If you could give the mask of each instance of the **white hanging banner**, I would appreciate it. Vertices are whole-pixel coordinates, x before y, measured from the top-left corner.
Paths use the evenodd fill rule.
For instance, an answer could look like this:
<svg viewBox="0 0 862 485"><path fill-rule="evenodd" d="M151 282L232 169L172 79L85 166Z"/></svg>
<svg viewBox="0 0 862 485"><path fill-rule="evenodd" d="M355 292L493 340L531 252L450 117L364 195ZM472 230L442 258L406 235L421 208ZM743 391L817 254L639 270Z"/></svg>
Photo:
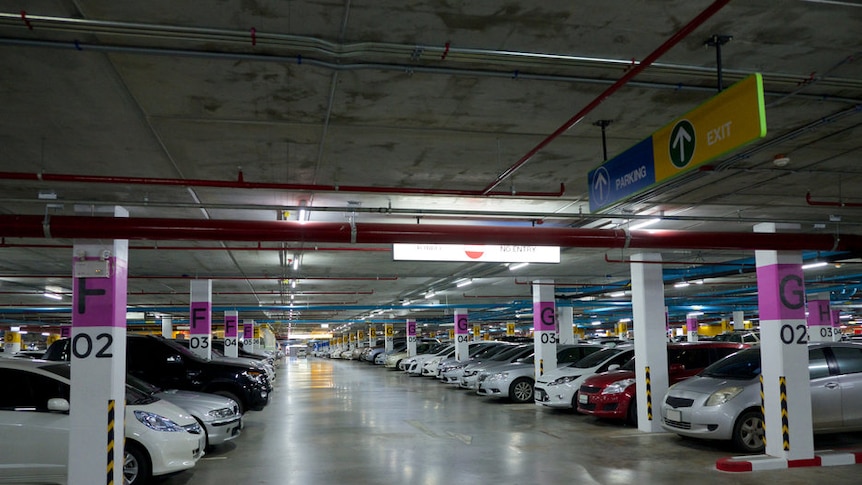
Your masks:
<svg viewBox="0 0 862 485"><path fill-rule="evenodd" d="M517 263L521 262L536 263L560 263L560 248L552 246L527 246L493 245L434 244L409 244L395 243L393 247L393 260L429 261L452 261Z"/></svg>

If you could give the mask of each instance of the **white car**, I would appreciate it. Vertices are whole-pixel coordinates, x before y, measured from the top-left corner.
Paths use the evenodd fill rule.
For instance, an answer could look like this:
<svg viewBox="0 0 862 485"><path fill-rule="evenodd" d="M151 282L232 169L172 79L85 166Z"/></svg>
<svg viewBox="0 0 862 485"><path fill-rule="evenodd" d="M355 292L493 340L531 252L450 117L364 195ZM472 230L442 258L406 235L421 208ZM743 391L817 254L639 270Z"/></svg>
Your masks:
<svg viewBox="0 0 862 485"><path fill-rule="evenodd" d="M438 357L445 358L448 354L454 355L454 344L447 344L447 345L434 354L421 354L409 359L409 366L404 370L412 376L421 376L424 365L429 361Z"/></svg>
<svg viewBox="0 0 862 485"><path fill-rule="evenodd" d="M595 374L619 368L634 356L633 346L618 346L603 349L565 367L560 367L547 373L538 379L535 386L535 401L537 405L554 408L577 409L577 392L580 386L585 379Z"/></svg>
<svg viewBox="0 0 862 485"><path fill-rule="evenodd" d="M475 390L478 388L478 383L479 375L497 367L500 367L527 357L534 352L534 345L530 344L519 344L480 363L470 364L464 367L463 372L458 383L460 388Z"/></svg>
<svg viewBox="0 0 862 485"><path fill-rule="evenodd" d="M69 428L70 364L63 362L2 359L0 363L0 379L6 390L0 394L0 436L7 445L0 455L0 483L67 483ZM125 413L125 457L123 467L124 485L137 485L147 482L150 477L178 472L191 468L203 456L205 443L202 428L194 418L178 407L163 400L159 400L127 386Z"/></svg>

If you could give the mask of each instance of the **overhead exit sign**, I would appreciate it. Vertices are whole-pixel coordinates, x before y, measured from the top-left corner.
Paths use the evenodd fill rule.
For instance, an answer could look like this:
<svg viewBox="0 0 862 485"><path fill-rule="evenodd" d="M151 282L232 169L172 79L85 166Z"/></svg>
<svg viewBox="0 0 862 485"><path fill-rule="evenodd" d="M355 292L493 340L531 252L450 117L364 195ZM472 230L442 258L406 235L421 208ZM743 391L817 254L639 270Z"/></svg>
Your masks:
<svg viewBox="0 0 862 485"><path fill-rule="evenodd" d="M593 170L588 175L591 212L598 212L611 205L692 170L731 151L766 135L766 122L762 78L761 74L754 74L732 86L695 109L661 128L649 137Z"/></svg>

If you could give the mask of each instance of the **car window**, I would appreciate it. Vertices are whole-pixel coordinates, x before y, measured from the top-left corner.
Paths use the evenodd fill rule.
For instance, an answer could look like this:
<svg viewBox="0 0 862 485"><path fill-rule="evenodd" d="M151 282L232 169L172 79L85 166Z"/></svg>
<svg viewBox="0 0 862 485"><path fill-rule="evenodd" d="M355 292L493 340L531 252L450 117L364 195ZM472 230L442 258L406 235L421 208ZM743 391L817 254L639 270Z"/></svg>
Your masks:
<svg viewBox="0 0 862 485"><path fill-rule="evenodd" d="M570 367L577 368L591 368L596 366L613 356L622 352L622 350L617 348L605 348L588 355L570 365Z"/></svg>
<svg viewBox="0 0 862 485"><path fill-rule="evenodd" d="M830 372L824 351L822 348L815 348L813 349L809 349L809 371L810 379L815 379L829 376Z"/></svg>
<svg viewBox="0 0 862 485"><path fill-rule="evenodd" d="M579 361L586 356L596 352L602 348L599 347L576 346L578 347L567 348L557 353L557 363L567 363Z"/></svg>
<svg viewBox="0 0 862 485"><path fill-rule="evenodd" d="M0 369L0 380L7 391L0 394L0 409L20 411L36 411L47 412L48 400L52 398L61 398L69 400L69 385L49 377L17 369Z"/></svg>
<svg viewBox="0 0 862 485"><path fill-rule="evenodd" d="M862 372L862 349L856 348L835 346L837 347L832 347L832 351L837 361L840 374L845 374L858 373Z"/></svg>
<svg viewBox="0 0 862 485"><path fill-rule="evenodd" d="M668 364L679 364L683 365L685 369L698 369L706 367L710 364L709 349L705 348L686 347L679 349L668 349Z"/></svg>
<svg viewBox="0 0 862 485"><path fill-rule="evenodd" d="M761 362L759 349L750 349L738 352L707 367L698 375L709 377L724 379L742 379L747 380L757 377L761 371Z"/></svg>

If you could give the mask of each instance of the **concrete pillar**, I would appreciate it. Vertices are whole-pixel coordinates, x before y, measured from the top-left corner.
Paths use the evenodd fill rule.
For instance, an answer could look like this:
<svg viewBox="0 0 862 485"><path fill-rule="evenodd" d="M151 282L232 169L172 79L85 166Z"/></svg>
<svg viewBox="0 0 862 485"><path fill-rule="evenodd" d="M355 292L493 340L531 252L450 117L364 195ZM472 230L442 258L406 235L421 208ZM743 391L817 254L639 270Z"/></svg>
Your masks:
<svg viewBox="0 0 862 485"><path fill-rule="evenodd" d="M173 323L171 315L165 315L161 317L161 328L162 336L167 339L173 339Z"/></svg>
<svg viewBox="0 0 862 485"><path fill-rule="evenodd" d="M394 325L390 323L386 323L388 324L384 324L384 334L385 352L392 352L394 349Z"/></svg>
<svg viewBox="0 0 862 485"><path fill-rule="evenodd" d="M192 280L190 283L190 313L189 320L190 330L189 347L191 351L202 358L210 360L212 356L211 340L212 330L211 310L212 304L212 280Z"/></svg>
<svg viewBox="0 0 862 485"><path fill-rule="evenodd" d="M790 251L771 251L757 250L755 254L757 270L758 300L760 318L762 375L764 398L766 455L792 460L813 458L813 433L808 364L808 332L805 315L805 292L801 253ZM754 232L773 233L782 230L798 230L798 225L779 225L771 223L762 223L754 227Z"/></svg>
<svg viewBox="0 0 862 485"><path fill-rule="evenodd" d="M469 359L469 331L468 310L464 309L456 309L454 315L455 352L455 359L460 362Z"/></svg>
<svg viewBox="0 0 862 485"><path fill-rule="evenodd" d="M661 265L656 263L661 262L661 255L656 253L645 253L631 255L632 300L634 343L636 362L637 412L639 430L646 432L661 432L660 401L666 393L669 386L667 352L666 309Z"/></svg>
<svg viewBox="0 0 862 485"><path fill-rule="evenodd" d="M555 371L557 364L557 328L556 317L555 288L553 280L535 280L533 284L533 312L535 359L535 377L541 377L546 372Z"/></svg>
<svg viewBox="0 0 862 485"><path fill-rule="evenodd" d="M733 311L733 320L732 324L734 330L741 330L745 328L744 323L744 311Z"/></svg>
<svg viewBox="0 0 862 485"><path fill-rule="evenodd" d="M556 306L556 315L558 340L559 344L564 345L574 344L575 342L574 334L573 309L571 306L564 306L566 307Z"/></svg>
<svg viewBox="0 0 862 485"><path fill-rule="evenodd" d="M239 337L238 328L239 326L238 311L224 311L224 356L229 357L238 358L239 343L238 339Z"/></svg>
<svg viewBox="0 0 862 485"><path fill-rule="evenodd" d="M416 321L412 319L407 319L406 323L407 343L408 357L413 357L417 355L417 350Z"/></svg>
<svg viewBox="0 0 862 485"><path fill-rule="evenodd" d="M692 342L698 342L698 324L697 315L693 314L687 314L686 319L687 341Z"/></svg>

